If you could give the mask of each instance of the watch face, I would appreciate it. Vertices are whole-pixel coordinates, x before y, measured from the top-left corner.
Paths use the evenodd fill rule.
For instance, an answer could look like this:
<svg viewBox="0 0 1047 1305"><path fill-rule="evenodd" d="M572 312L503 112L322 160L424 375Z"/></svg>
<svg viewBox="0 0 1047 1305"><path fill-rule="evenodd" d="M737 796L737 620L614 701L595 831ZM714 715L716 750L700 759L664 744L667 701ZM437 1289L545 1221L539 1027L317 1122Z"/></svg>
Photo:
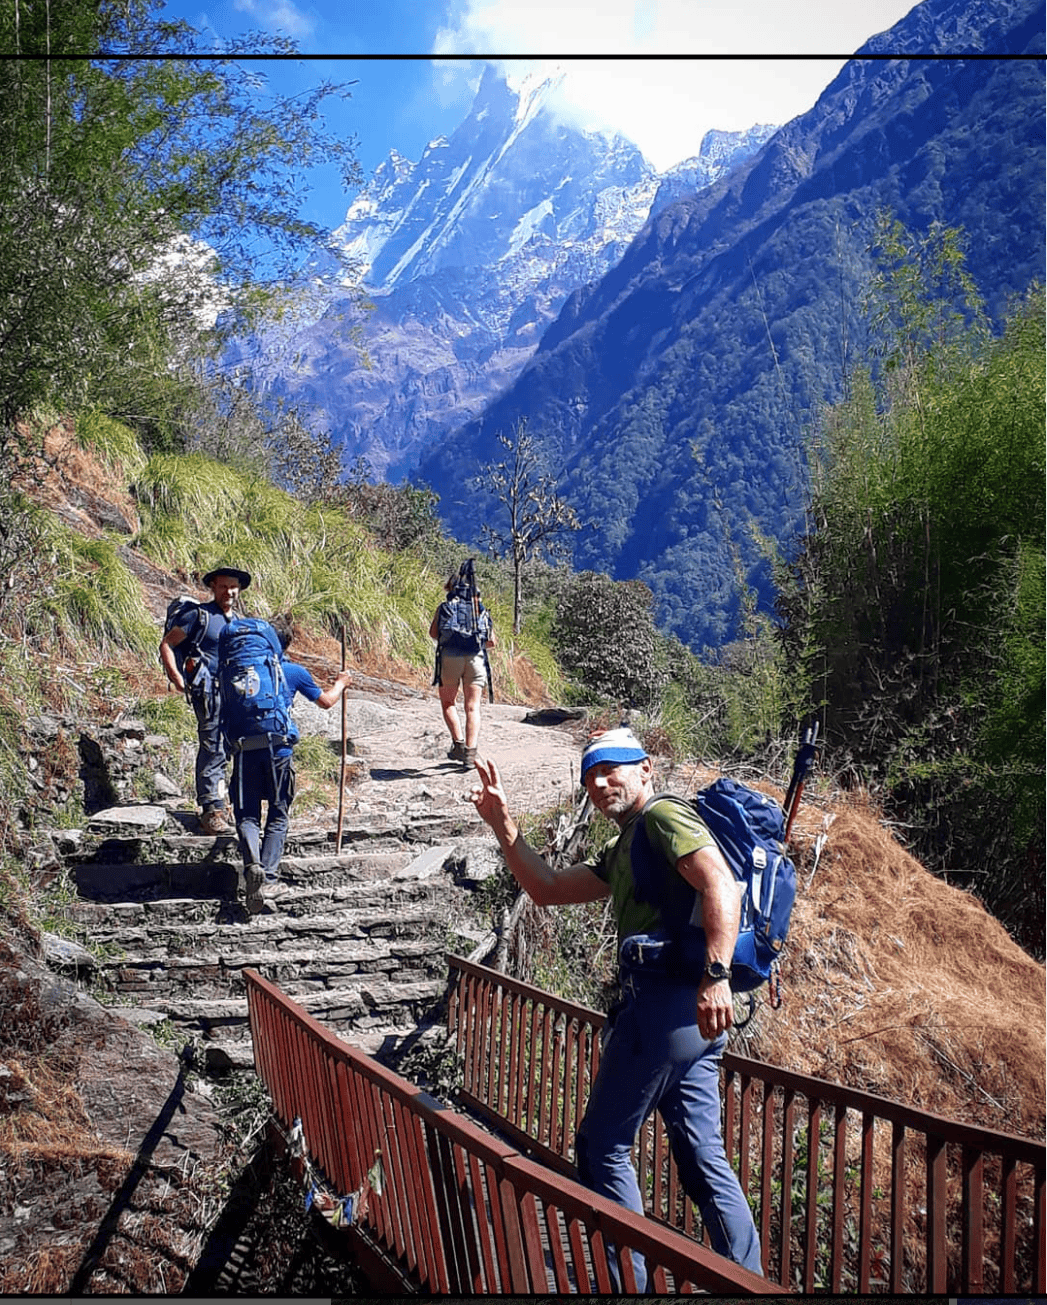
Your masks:
<svg viewBox="0 0 1047 1305"><path fill-rule="evenodd" d="M729 978L731 972L721 962L712 962L707 965L706 972L709 977L715 980L719 980Z"/></svg>

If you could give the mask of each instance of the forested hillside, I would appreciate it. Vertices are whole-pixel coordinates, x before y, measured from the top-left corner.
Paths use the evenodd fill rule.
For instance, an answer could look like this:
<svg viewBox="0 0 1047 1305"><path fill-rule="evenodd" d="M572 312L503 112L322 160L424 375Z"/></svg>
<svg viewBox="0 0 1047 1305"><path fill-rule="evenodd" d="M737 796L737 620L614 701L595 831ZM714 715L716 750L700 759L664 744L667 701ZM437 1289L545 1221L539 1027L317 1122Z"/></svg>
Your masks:
<svg viewBox="0 0 1047 1305"><path fill-rule="evenodd" d="M664 579L643 562L652 583L612 577L616 561L586 570L525 563L519 631L499 654L506 685L525 660L563 698L595 705L605 718L642 711L672 755L773 756L812 713L822 719L826 765L875 790L928 863L972 885L1029 948L1042 950L1042 919L1025 908L1043 861L1043 311L1038 291L1013 301L1042 261L1042 60L854 60L810 114L781 131L752 164L699 200L664 210L613 275L574 302L532 369L550 425L531 415L526 429L542 439L558 429L576 485L602 529L573 535L585 563L613 536L618 560L664 538ZM136 602L133 565L161 561L190 585L226 551L261 577L257 591L304 622L349 631L361 655L379 647L425 675L430 649L417 609L430 607L464 546L441 534L431 493L344 476L335 450L286 413L273 416L214 367L222 346L215 297L234 323L281 311L280 278L261 284L246 251L249 238L305 255L326 237L299 219L293 164L313 150L353 160L287 104L259 117L242 66L205 59L83 61L71 51L152 42L170 54L186 39L145 5L48 16L37 9L4 35L28 54L50 50L63 79L43 60L2 63L0 174L8 199L0 216L1 652L11 781L21 712L50 693L46 667L67 639L146 650L153 635ZM50 433L60 426L124 469L134 490L127 517L90 541L67 534L33 499L55 468ZM1040 37L1040 15L1021 0L987 8L924 3L892 39L921 45L929 39L1028 51ZM837 356L840 403L825 411L804 454L817 474L805 491L793 472L804 405L773 415L771 399ZM657 626L671 582L682 614L708 620L720 593L718 637L741 636L716 659L703 659ZM756 587L748 525L775 504L790 555ZM512 630L510 563L487 564L483 574L502 631ZM742 377L760 378L729 399L729 424L696 403ZM485 457L459 449L451 505ZM210 281L176 275L204 259L203 239L221 256ZM493 411L482 435L520 403L520 389ZM882 217L877 200L916 215L912 225ZM765 610L773 576L780 628L773 636ZM739 350L737 303L743 303L749 343ZM781 435L773 449L755 438L770 427ZM873 246L859 257L852 227ZM844 297L815 292L844 280ZM931 220L955 212L966 227Z"/></svg>
<svg viewBox="0 0 1047 1305"><path fill-rule="evenodd" d="M963 231L968 268L998 331L1013 295L1023 295L1044 272L1044 79L1043 6L1024 0L1004 4L927 0L848 65L809 112L781 129L756 157L709 190L658 213L604 280L572 296L515 387L454 437L453 450L438 447L422 462L418 476L440 492L442 516L464 538L496 508L460 476L460 465L487 459L495 437L522 418L545 449L566 497L589 527L573 539L574 565L645 581L655 593L658 623L696 649L721 646L739 631L745 581L755 585L765 611L772 605L770 569L756 533L788 550L804 519L808 437L817 429L824 405L842 399L850 370L867 362L876 335L863 301L874 268L878 216L885 211L918 235L938 224Z"/></svg>
<svg viewBox="0 0 1047 1305"><path fill-rule="evenodd" d="M1042 1099L1044 761L1044 306L1041 288L1002 306L1036 260L1015 235L1044 183L1030 90L1043 66L1019 62L982 80L978 65L935 65L915 83L897 62L822 101L824 159L862 170L897 134L918 143L893 151L896 179L908 168L926 179L926 194L975 204L1003 197L964 238L947 224L877 220L875 262L846 261L855 295L867 299L870 352L822 324L814 291L825 283L837 216L872 223L873 184L826 203L807 195L808 226L775 226L773 174L807 179L788 193L819 189L830 164L809 167L802 135L785 135L736 185L722 188L707 207L671 207L652 225L615 284L595 290L620 305L586 320L581 299L540 363L564 382L575 474L621 536L619 552L676 529L681 602L701 595L702 574L687 570L692 525L674 518L668 475L693 494L693 454L643 441L649 429L697 432L710 468L702 506L742 615L739 638L714 660L657 629L654 594L643 582L526 559L514 614L512 565L478 559L484 599L496 617L495 684L503 702L567 703L594 729L625 712L679 788L724 769L776 788L810 715L823 726L818 770L803 811L810 860L796 922L789 1003L764 1044L785 1064L1036 1133ZM325 235L301 220L296 168L314 152L352 158L308 115L317 103L257 112L243 63L201 58L86 60L84 49L183 51L185 33L138 1L0 10L0 37L26 59L0 61L0 1277L6 1290L78 1294L104 1251L106 1285L133 1292L176 1291L214 1229L269 1118L256 1090L240 1148L207 1109L208 1166L198 1167L183 1128L202 1114L183 1094L194 1051L159 1027L166 1049L60 979L45 961L45 935L95 943L93 917L74 925L80 885L64 859L86 827L85 745L94 734L132 719L142 747L126 792L151 806L165 780L191 794L196 721L178 694L165 693L156 655L162 605L219 562L249 568L254 613L287 612L328 669L343 633L356 671L431 693L428 618L466 548L441 530L432 493L344 475L337 453L293 414L267 412L215 362L223 345L216 309L235 325L281 309L280 279L260 281L248 252L260 239L297 257L323 246ZM726 517L731 490L748 483L744 447L695 416L693 372L742 374L737 331L691 336L705 288L745 278L761 296L779 284L807 286L810 301L789 316L748 300L750 361L773 342L765 385L736 397L739 414L792 384L827 340L848 340L837 401L816 428L803 527L790 557L772 571L780 626L775 630L747 584L745 533ZM593 944L600 921L579 913L553 934L544 912L540 948L544 982L570 987L600 972ZM933 108L943 109L954 135L965 120L954 77L1014 136L939 155ZM169 901L170 951L140 957L155 993L215 922ZM335 757L326 737L297 745L298 809L330 812ZM409 812L413 788L431 784L417 767L413 716L408 748L379 759L373 776ZM762 186L750 241L699 244ZM849 129L859 100L879 87L893 107L888 123L865 101L867 156ZM677 389L614 390L613 372L674 376ZM645 250L672 272L674 248L690 281L635 278ZM261 1260L280 1261L292 1221L274 1215ZM501 928L508 872L477 893ZM534 842L556 829L561 812L534 812ZM896 844L900 838L951 884L936 883ZM227 954L206 961L217 983L230 981ZM987 267L1000 281L986 308L978 292ZM632 527L642 470L647 523ZM122 944L103 957L110 972L125 968ZM328 924L318 926L317 964L325 965ZM217 867L214 846L196 846L203 867Z"/></svg>

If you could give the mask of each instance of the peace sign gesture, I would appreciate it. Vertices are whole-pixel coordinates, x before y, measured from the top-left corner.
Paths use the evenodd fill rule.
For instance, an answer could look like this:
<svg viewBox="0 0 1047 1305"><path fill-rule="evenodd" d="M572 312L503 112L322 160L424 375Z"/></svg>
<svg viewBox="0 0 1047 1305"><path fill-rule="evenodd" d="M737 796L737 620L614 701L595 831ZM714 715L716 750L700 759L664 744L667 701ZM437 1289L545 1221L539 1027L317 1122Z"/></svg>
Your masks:
<svg viewBox="0 0 1047 1305"><path fill-rule="evenodd" d="M512 841L516 834L515 825L509 813L507 796L502 786L501 779L494 761L477 757L474 763L480 782L471 789L469 796L482 819L489 825L500 838L507 837Z"/></svg>

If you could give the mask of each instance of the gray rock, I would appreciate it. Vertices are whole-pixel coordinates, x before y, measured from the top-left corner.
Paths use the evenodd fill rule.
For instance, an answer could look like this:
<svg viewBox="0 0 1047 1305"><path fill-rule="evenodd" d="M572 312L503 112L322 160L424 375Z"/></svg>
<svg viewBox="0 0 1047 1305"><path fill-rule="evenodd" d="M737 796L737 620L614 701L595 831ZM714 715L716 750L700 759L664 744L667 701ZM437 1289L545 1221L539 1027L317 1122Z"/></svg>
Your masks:
<svg viewBox="0 0 1047 1305"><path fill-rule="evenodd" d="M490 837L466 838L455 845L445 864L456 882L464 886L475 887L499 873L503 865L502 857L496 842Z"/></svg>
<svg viewBox="0 0 1047 1305"><path fill-rule="evenodd" d="M546 708L528 712L523 718L523 723L538 726L553 726L569 721L583 720L586 715L586 710L582 708L558 708Z"/></svg>
<svg viewBox="0 0 1047 1305"><path fill-rule="evenodd" d="M38 744L52 742L57 738L63 726L63 721L56 717L44 714L26 718L24 727L30 741Z"/></svg>
<svg viewBox="0 0 1047 1305"><path fill-rule="evenodd" d="M348 733L353 736L382 732L390 729L393 724L393 711L389 707L364 700L349 700L346 708Z"/></svg>
<svg viewBox="0 0 1047 1305"><path fill-rule="evenodd" d="M395 872L392 877L396 880L411 879L421 880L441 872L456 849L450 845L437 845L427 849L407 865Z"/></svg>
<svg viewBox="0 0 1047 1305"><path fill-rule="evenodd" d="M143 743L146 738L147 732L144 724L141 720L129 719L114 723L112 728L114 736L118 739L128 739Z"/></svg>
<svg viewBox="0 0 1047 1305"><path fill-rule="evenodd" d="M162 1023L169 1018L165 1013L144 1007L126 1006L114 1006L106 1008L113 1017L122 1018L140 1028L148 1028Z"/></svg>
<svg viewBox="0 0 1047 1305"><path fill-rule="evenodd" d="M142 805L110 807L95 813L88 819L88 830L93 833L110 833L146 836L157 833L162 829L167 819L167 812L162 806L147 804Z"/></svg>
<svg viewBox="0 0 1047 1305"><path fill-rule="evenodd" d="M63 855L70 855L79 850L83 843L84 831L80 829L65 829L51 831L56 849Z"/></svg>
<svg viewBox="0 0 1047 1305"><path fill-rule="evenodd" d="M153 774L153 782L156 793L163 797L177 797L182 795L182 791L180 787L166 775L162 772L158 771Z"/></svg>
<svg viewBox="0 0 1047 1305"><path fill-rule="evenodd" d="M91 970L96 966L96 959L88 949L72 940L43 931L41 935L45 962L56 969Z"/></svg>

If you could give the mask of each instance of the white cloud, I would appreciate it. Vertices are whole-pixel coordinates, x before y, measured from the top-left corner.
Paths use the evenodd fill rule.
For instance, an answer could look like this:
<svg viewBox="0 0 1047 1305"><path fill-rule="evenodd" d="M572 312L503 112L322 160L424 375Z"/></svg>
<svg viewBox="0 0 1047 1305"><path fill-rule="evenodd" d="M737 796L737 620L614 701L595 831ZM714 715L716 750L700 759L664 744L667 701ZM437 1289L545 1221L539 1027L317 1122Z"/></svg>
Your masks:
<svg viewBox="0 0 1047 1305"><path fill-rule="evenodd" d="M587 0L462 0L454 19L440 32L438 52L519 55L662 55L743 54L848 55L876 33L892 25L913 7L916 0L867 0L860 6L833 0L707 0L602 0L597 9Z"/></svg>
<svg viewBox="0 0 1047 1305"><path fill-rule="evenodd" d="M292 0L278 0L274 3L266 3L262 0L233 0L233 7L239 12L245 13L268 31L281 33L296 39L303 39L313 36L317 24L314 19L297 8Z"/></svg>
<svg viewBox="0 0 1047 1305"><path fill-rule="evenodd" d="M560 66L565 72L557 110L574 125L616 130L635 142L660 171L697 152L703 135L711 128L740 130L757 123L783 124L811 107L851 53L876 33L894 25L912 6L912 0L866 0L860 7L833 0L745 0L603 0L596 11L587 0L464 0L454 19L437 37L433 53L520 56L532 55ZM502 62L513 84L536 66ZM785 59L757 59L759 54L796 56ZM820 54L842 56L836 60L801 57Z"/></svg>

